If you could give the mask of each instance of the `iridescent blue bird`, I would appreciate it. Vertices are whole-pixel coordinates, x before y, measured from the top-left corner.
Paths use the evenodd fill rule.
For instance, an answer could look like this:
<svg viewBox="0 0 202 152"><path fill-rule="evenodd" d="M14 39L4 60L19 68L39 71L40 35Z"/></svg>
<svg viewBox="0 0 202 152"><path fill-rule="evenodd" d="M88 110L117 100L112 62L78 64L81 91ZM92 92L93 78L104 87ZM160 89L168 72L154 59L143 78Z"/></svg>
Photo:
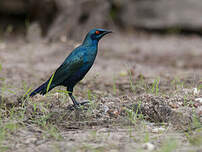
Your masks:
<svg viewBox="0 0 202 152"><path fill-rule="evenodd" d="M77 106L81 104L85 104L86 102L81 103L77 102L73 95L73 89L76 84L81 80L82 80L88 71L89 71L93 64L97 54L99 40L105 35L109 33L111 33L112 32L107 30L101 29L92 29L86 36L82 44L73 50L65 60L50 78L44 83L32 92L29 96L32 97L38 93L43 95L45 94L54 88L58 86L65 86L71 99L72 100L74 105ZM51 80L52 77L52 82Z"/></svg>

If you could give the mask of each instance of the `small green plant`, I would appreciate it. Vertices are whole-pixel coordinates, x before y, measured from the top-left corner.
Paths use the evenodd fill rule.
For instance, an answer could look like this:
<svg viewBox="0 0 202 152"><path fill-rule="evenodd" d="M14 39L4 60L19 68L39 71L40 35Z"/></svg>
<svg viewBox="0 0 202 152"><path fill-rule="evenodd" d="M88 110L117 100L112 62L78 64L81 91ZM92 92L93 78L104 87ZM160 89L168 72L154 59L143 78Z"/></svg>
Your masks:
<svg viewBox="0 0 202 152"><path fill-rule="evenodd" d="M88 90L88 94L87 92L88 96L88 100L92 101L92 95L93 97L91 90Z"/></svg>
<svg viewBox="0 0 202 152"><path fill-rule="evenodd" d="M139 119L143 117L142 114L139 114L140 112L141 101L140 101L137 106L138 107L134 107L134 109L131 109L125 108L125 110L128 116L128 118L132 124L136 124L137 119Z"/></svg>
<svg viewBox="0 0 202 152"><path fill-rule="evenodd" d="M59 131L55 126L51 125L50 124L47 128L46 126L47 133L48 135L56 140L61 140L62 138L62 137L59 132Z"/></svg>
<svg viewBox="0 0 202 152"><path fill-rule="evenodd" d="M113 92L115 96L117 94L116 81L116 77L114 75L113 82Z"/></svg>
<svg viewBox="0 0 202 152"><path fill-rule="evenodd" d="M158 78L156 79L155 79L152 85L152 87L151 92L154 93L156 94L154 95L158 95L159 93L159 85L160 79Z"/></svg>
<svg viewBox="0 0 202 152"><path fill-rule="evenodd" d="M197 88L199 90L201 90L202 88L202 84L199 84Z"/></svg>
<svg viewBox="0 0 202 152"><path fill-rule="evenodd" d="M92 140L96 140L97 136L97 131L95 130L93 130L89 133L91 134L91 138Z"/></svg>
<svg viewBox="0 0 202 152"><path fill-rule="evenodd" d="M149 132L147 131L144 137L144 142L146 143L150 141L149 136Z"/></svg>
<svg viewBox="0 0 202 152"><path fill-rule="evenodd" d="M173 139L170 139L168 140L164 143L163 144L159 152L174 152L172 151L176 150L177 146L177 141Z"/></svg>
<svg viewBox="0 0 202 152"><path fill-rule="evenodd" d="M70 95L68 95L70 92L66 90L56 90L56 94L57 93L63 94L65 99Z"/></svg>
<svg viewBox="0 0 202 152"><path fill-rule="evenodd" d="M0 64L0 73L2 70L2 64Z"/></svg>
<svg viewBox="0 0 202 152"><path fill-rule="evenodd" d="M0 123L0 142L4 140L6 136L6 131L2 121Z"/></svg>
<svg viewBox="0 0 202 152"><path fill-rule="evenodd" d="M23 98L28 97L27 95L29 94L32 89L31 86L25 93L23 96Z"/></svg>
<svg viewBox="0 0 202 152"><path fill-rule="evenodd" d="M134 92L134 94L136 89L134 83L133 85L132 74L131 70L128 70L129 76L129 80L130 86L133 92Z"/></svg>
<svg viewBox="0 0 202 152"><path fill-rule="evenodd" d="M179 88L180 90L184 88L184 82L179 79L181 78L175 77L173 81L170 83L175 87L173 88L177 91L179 91Z"/></svg>
<svg viewBox="0 0 202 152"><path fill-rule="evenodd" d="M136 122L136 120L134 118L134 113L131 109L125 108L125 110L128 116L128 118L132 123L133 124L137 123Z"/></svg>
<svg viewBox="0 0 202 152"><path fill-rule="evenodd" d="M200 122L199 117L198 119L197 115L195 111L193 114L193 127L196 128L202 128L202 124Z"/></svg>
<svg viewBox="0 0 202 152"><path fill-rule="evenodd" d="M9 110L8 111L9 117L12 121L14 119L16 114L15 111L15 107L13 107Z"/></svg>
<svg viewBox="0 0 202 152"><path fill-rule="evenodd" d="M132 138L133 137L132 133L132 129L131 126L127 126L130 128L128 128L129 138Z"/></svg>
<svg viewBox="0 0 202 152"><path fill-rule="evenodd" d="M56 142L53 146L54 148L54 152L61 152L60 147L61 146L57 143Z"/></svg>
<svg viewBox="0 0 202 152"><path fill-rule="evenodd" d="M34 113L38 112L37 111L37 103L34 103L33 106Z"/></svg>
<svg viewBox="0 0 202 152"><path fill-rule="evenodd" d="M93 93L91 92L93 91L89 90L88 91L87 95L88 93L88 99L91 104L92 104L92 101L95 100L96 100L97 96Z"/></svg>
<svg viewBox="0 0 202 152"><path fill-rule="evenodd" d="M56 90L57 93L63 93L68 95L68 93L71 93L69 91L65 90Z"/></svg>
<svg viewBox="0 0 202 152"><path fill-rule="evenodd" d="M187 97L188 98L185 94L184 99L183 103L184 102L183 104L186 106L188 105Z"/></svg>
<svg viewBox="0 0 202 152"><path fill-rule="evenodd" d="M4 141L13 133L17 131L18 127L19 126L15 123L11 121L9 122L3 122L1 119L0 122L0 151L4 151L8 150L9 147L8 147L4 145L3 146L3 141Z"/></svg>
<svg viewBox="0 0 202 152"><path fill-rule="evenodd" d="M185 133L185 137L186 135L188 142L189 140L189 143L195 146L200 146L202 143L202 133L201 135L202 131L202 128L199 128L194 131L194 133L191 129L190 131Z"/></svg>
<svg viewBox="0 0 202 152"><path fill-rule="evenodd" d="M15 132L17 130L18 126L16 123L9 122L9 123L4 124L4 129L5 129L9 132Z"/></svg>
<svg viewBox="0 0 202 152"><path fill-rule="evenodd" d="M9 150L9 147L5 146L3 146L0 142L0 150L1 152L5 152Z"/></svg>

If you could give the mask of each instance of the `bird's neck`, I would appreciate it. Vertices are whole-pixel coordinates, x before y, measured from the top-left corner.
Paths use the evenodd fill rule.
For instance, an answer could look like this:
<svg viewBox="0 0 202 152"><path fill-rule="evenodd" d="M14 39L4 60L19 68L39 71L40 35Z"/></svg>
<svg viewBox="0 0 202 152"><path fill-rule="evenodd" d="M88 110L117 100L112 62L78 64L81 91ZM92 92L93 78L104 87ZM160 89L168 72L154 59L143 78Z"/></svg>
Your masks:
<svg viewBox="0 0 202 152"><path fill-rule="evenodd" d="M86 37L83 42L83 45L86 46L97 46L98 44L98 40L94 39L94 40L88 37Z"/></svg>

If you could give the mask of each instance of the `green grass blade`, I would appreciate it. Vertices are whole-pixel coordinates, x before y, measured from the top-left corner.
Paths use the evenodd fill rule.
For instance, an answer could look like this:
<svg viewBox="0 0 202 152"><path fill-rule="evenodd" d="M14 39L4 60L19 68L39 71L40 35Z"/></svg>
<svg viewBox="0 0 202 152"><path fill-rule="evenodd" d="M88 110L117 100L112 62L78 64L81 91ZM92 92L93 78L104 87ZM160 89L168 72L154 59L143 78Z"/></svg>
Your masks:
<svg viewBox="0 0 202 152"><path fill-rule="evenodd" d="M30 87L23 96L24 97L26 97L28 95L32 88Z"/></svg>
<svg viewBox="0 0 202 152"><path fill-rule="evenodd" d="M57 93L62 93L66 94L70 93L70 91L64 90L56 90Z"/></svg>
<svg viewBox="0 0 202 152"><path fill-rule="evenodd" d="M47 93L49 89L54 77L55 73L55 71L51 77L51 80L50 78L46 91Z"/></svg>

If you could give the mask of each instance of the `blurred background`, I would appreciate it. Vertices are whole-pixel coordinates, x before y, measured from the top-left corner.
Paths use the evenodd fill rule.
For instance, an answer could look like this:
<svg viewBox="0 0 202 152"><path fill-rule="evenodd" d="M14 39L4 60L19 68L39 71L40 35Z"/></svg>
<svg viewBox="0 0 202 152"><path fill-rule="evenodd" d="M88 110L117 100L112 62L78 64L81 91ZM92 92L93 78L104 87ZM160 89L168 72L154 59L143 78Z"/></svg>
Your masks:
<svg viewBox="0 0 202 152"><path fill-rule="evenodd" d="M95 67L87 74L94 76L98 74L102 81L104 76L105 80L113 82L114 77L126 76L129 68L136 78L141 74L149 78L161 77L167 80L174 77L187 77L198 81L202 76L202 40L201 36L202 32L202 0L174 0L170 1L166 0L0 0L0 53L1 77L8 77L4 81L4 83L12 82L12 86L22 86L22 80L30 85L44 81L62 62L71 51L76 46L82 41L89 30L96 27L109 29L115 32L103 38L99 48L98 57L95 62ZM93 79L87 76L86 78Z"/></svg>
<svg viewBox="0 0 202 152"><path fill-rule="evenodd" d="M64 37L77 40L81 40L81 35L90 29L96 27L115 29L119 31L144 30L151 32L170 33L189 33L202 34L202 4L201 0L174 0L170 1L166 0L91 0L0 0L0 37L12 35L12 37L18 35L22 35L26 36L34 31L50 40L55 40Z"/></svg>

